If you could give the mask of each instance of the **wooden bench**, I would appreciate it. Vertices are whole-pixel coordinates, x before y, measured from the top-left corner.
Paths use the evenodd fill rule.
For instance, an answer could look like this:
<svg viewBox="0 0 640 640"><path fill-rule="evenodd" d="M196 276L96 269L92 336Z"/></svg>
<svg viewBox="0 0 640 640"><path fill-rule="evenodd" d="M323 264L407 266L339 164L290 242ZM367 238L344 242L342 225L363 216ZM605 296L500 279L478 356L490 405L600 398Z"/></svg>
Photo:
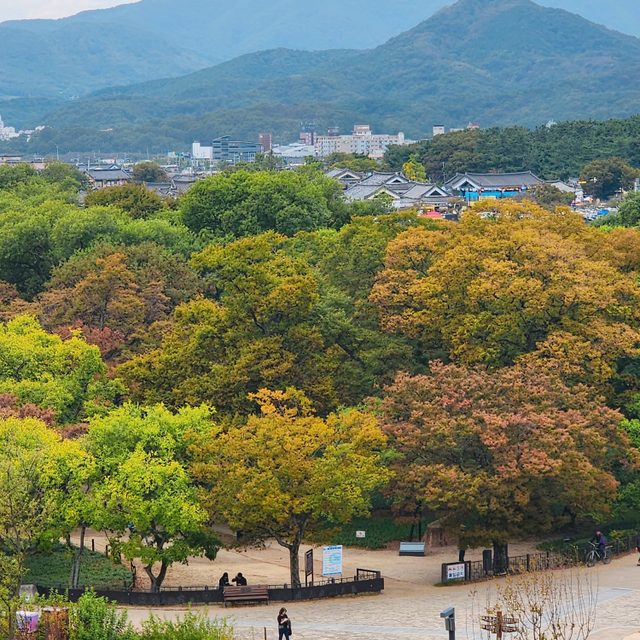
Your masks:
<svg viewBox="0 0 640 640"><path fill-rule="evenodd" d="M425 557L425 542L400 542L399 556L406 556Z"/></svg>
<svg viewBox="0 0 640 640"><path fill-rule="evenodd" d="M269 603L269 591L267 586L255 585L251 585L247 586L225 586L223 593L223 600L226 608L227 603L258 602L262 602Z"/></svg>

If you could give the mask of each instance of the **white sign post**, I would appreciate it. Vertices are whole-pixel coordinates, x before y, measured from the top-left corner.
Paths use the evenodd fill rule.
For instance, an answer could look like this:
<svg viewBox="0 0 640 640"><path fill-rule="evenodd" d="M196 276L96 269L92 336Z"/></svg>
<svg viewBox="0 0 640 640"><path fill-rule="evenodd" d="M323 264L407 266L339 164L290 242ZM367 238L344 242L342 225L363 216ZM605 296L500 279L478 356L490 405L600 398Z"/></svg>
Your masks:
<svg viewBox="0 0 640 640"><path fill-rule="evenodd" d="M360 531L356 531L356 538L359 539L364 539L366 536L366 531L358 530Z"/></svg>
<svg viewBox="0 0 640 640"><path fill-rule="evenodd" d="M343 556L343 548L340 544L333 546L328 546L323 548L323 568L322 575L326 577L336 576L342 574Z"/></svg>
<svg viewBox="0 0 640 640"><path fill-rule="evenodd" d="M447 565L447 581L465 580L466 576L466 567L465 563L459 563L455 564L451 564Z"/></svg>

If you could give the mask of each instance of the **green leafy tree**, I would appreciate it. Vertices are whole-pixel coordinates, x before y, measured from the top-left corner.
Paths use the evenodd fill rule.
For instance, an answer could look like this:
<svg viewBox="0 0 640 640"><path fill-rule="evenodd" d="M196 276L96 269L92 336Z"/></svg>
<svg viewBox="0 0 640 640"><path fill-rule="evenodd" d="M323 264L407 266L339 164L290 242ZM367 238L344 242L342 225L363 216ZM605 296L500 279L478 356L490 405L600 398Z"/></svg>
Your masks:
<svg viewBox="0 0 640 640"><path fill-rule="evenodd" d="M80 420L103 404L108 405L120 386L100 379L107 372L98 349L75 336L65 341L56 335L48 334L33 317L20 316L0 326L0 393L10 393L15 395L21 404L29 403L53 410L59 423L72 423Z"/></svg>
<svg viewBox="0 0 640 640"><path fill-rule="evenodd" d="M416 154L412 154L402 167L404 173L406 177L413 181L422 182L427 182L427 172Z"/></svg>
<svg viewBox="0 0 640 640"><path fill-rule="evenodd" d="M71 588L79 588L81 564L85 549L85 537L87 528L95 521L97 507L94 488L100 479L98 468L94 457L87 452L81 441L66 439L58 445L46 468L44 487L53 496L54 504L51 526L59 538L63 537L73 557L71 568L69 584ZM78 529L80 535L79 545L75 548L71 542L71 534Z"/></svg>
<svg viewBox="0 0 640 640"><path fill-rule="evenodd" d="M526 193L524 197L549 210L554 211L557 207L566 206L570 206L576 196L572 193L568 193L563 191L552 185L546 184L542 184L529 189Z"/></svg>
<svg viewBox="0 0 640 640"><path fill-rule="evenodd" d="M301 230L312 230L324 227L338 227L348 220L347 205L343 202L341 185L318 172L305 173L295 172L259 172L238 171L230 173L222 173L196 183L181 200L181 210L184 222L195 234L206 229L217 237L239 237L257 234L270 229L286 235L292 235Z"/></svg>
<svg viewBox="0 0 640 640"><path fill-rule="evenodd" d="M212 430L211 413L206 407L184 408L174 415L161 405L144 409L129 404L101 418L92 420L86 438L87 451L94 457L102 479L95 487L96 503L93 525L108 532L110 544L115 553L121 553L129 560L140 559L150 582L151 591L158 592L171 565L176 562L187 563L188 557L204 555L211 560L215 557L218 547L218 539L208 526L208 518L198 499L196 489L187 472L191 459L189 451L190 437L202 438Z"/></svg>
<svg viewBox="0 0 640 640"><path fill-rule="evenodd" d="M70 189L75 190L86 189L88 185L88 180L85 174L75 167L71 165L61 162L50 162L40 174L43 179L48 182L59 185L64 189Z"/></svg>
<svg viewBox="0 0 640 640"><path fill-rule="evenodd" d="M626 227L636 227L640 226L640 192L631 192L623 201L619 208L618 216L622 225Z"/></svg>
<svg viewBox="0 0 640 640"><path fill-rule="evenodd" d="M141 184L128 184L104 188L87 194L85 201L87 206L111 206L116 207L124 211L133 218L140 218L144 219L152 217L157 214L165 208L165 204L161 197Z"/></svg>
<svg viewBox="0 0 640 640"><path fill-rule="evenodd" d="M133 169L132 176L133 181L140 184L146 182L151 183L164 182L168 180L168 176L165 170L161 166L154 162L148 161L144 161L136 164Z"/></svg>
<svg viewBox="0 0 640 640"><path fill-rule="evenodd" d="M319 412L325 413L338 406L358 403L373 391L376 374L389 371L389 361L400 362L407 353L399 340L389 339L374 328L354 321L352 304L347 295L324 283L324 279L301 254L292 249L287 239L271 232L225 245L212 245L193 258L193 264L201 273L214 300L195 300L177 308L173 326L164 337L160 347L122 365L118 371L127 381L135 399L146 403L162 401L174 405L207 402L223 413L248 413L252 408L246 397L264 387L282 389L291 386L301 389L315 402Z"/></svg>
<svg viewBox="0 0 640 640"><path fill-rule="evenodd" d="M38 544L46 541L51 542L55 536L51 524L55 507L55 495L47 491L46 476L46 465L54 458L59 439L57 433L35 418L8 418L0 419L0 545L3 551L9 554L16 563L18 576L24 575L24 563L27 554L35 549Z"/></svg>
<svg viewBox="0 0 640 640"><path fill-rule="evenodd" d="M358 172L372 172L380 169L380 163L376 160L363 155L335 152L324 158L324 164L331 168L347 169Z"/></svg>
<svg viewBox="0 0 640 640"><path fill-rule="evenodd" d="M612 158L592 161L583 168L579 178L583 185L585 193L600 199L607 199L614 195L621 190L627 190L633 187L635 179L639 176L638 170L620 158Z"/></svg>

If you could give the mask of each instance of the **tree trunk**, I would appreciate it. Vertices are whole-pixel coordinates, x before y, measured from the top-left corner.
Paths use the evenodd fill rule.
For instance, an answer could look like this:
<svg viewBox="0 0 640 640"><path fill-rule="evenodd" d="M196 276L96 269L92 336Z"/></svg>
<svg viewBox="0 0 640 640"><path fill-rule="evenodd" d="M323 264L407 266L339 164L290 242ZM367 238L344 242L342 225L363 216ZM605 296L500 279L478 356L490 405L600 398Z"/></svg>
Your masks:
<svg viewBox="0 0 640 640"><path fill-rule="evenodd" d="M508 544L494 541L493 546L494 556L493 563L494 575L502 575L506 573L508 569Z"/></svg>
<svg viewBox="0 0 640 640"><path fill-rule="evenodd" d="M290 572L291 586L294 588L301 588L299 557L300 542L297 540L289 546L290 566Z"/></svg>
<svg viewBox="0 0 640 640"><path fill-rule="evenodd" d="M165 561L162 561L160 570L157 576L153 574L153 564L149 564L144 567L145 571L150 579L150 592L155 593L159 593L163 582L166 576L167 571L169 566Z"/></svg>
<svg viewBox="0 0 640 640"><path fill-rule="evenodd" d="M71 579L71 588L76 589L79 585L81 561L85 546L86 527L82 526L80 530L80 543L79 548L75 550L72 564Z"/></svg>

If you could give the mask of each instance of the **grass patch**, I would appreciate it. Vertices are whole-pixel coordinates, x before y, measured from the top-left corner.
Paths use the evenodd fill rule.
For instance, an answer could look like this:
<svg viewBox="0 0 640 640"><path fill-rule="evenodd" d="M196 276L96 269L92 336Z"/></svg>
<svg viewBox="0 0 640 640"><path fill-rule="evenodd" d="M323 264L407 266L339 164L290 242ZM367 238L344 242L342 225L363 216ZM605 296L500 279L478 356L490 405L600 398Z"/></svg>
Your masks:
<svg viewBox="0 0 640 640"><path fill-rule="evenodd" d="M408 540L411 529L411 524L406 522L399 522L390 515L379 515L366 518L357 518L337 531L331 534L330 539L332 544L373 549L381 549L391 542L404 541ZM356 531L365 531L366 537L361 539L356 537ZM426 530L426 526L423 522L422 531ZM418 533L416 528L414 536Z"/></svg>
<svg viewBox="0 0 640 640"><path fill-rule="evenodd" d="M26 566L28 571L24 581L46 587L68 588L70 577L73 552L63 545L58 545L51 552L35 554L27 559ZM108 558L101 554L85 549L82 559L80 571L80 585L97 589L123 588L124 582L131 583L131 572L120 564L115 564Z"/></svg>

